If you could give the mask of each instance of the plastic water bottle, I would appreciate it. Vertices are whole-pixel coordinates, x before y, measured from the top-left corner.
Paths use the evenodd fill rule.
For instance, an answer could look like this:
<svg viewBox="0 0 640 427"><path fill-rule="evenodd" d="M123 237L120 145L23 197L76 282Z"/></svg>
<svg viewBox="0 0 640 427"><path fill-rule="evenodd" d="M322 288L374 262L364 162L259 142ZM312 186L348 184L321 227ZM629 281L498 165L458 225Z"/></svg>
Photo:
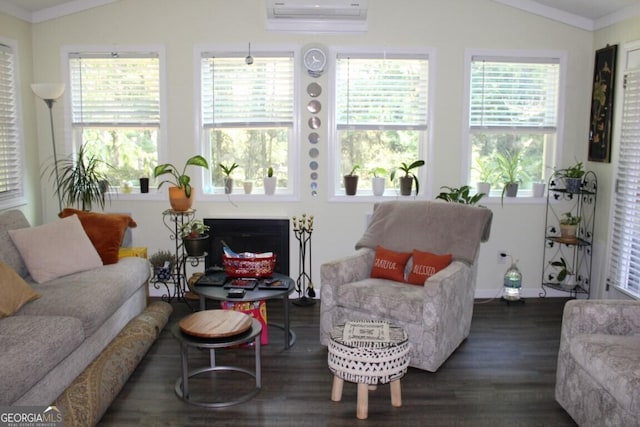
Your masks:
<svg viewBox="0 0 640 427"><path fill-rule="evenodd" d="M518 262L513 260L511 265L504 275L504 284L503 299L510 301L516 301L520 299L520 291L522 283L522 275L516 264Z"/></svg>

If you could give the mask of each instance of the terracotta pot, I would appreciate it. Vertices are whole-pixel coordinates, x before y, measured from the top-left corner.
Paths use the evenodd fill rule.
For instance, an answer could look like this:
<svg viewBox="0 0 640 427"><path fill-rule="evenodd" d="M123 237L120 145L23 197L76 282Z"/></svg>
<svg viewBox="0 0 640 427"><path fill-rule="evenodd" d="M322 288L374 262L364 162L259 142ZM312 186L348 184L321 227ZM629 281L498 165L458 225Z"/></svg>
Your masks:
<svg viewBox="0 0 640 427"><path fill-rule="evenodd" d="M190 209L192 205L195 192L195 189L192 185L191 190L191 197L187 198L184 191L184 188L174 186L169 188L169 198L170 204L173 210L182 212L186 211Z"/></svg>
<svg viewBox="0 0 640 427"><path fill-rule="evenodd" d="M561 224L560 223L560 228L561 238L569 240L574 240L576 239L577 229L577 225Z"/></svg>

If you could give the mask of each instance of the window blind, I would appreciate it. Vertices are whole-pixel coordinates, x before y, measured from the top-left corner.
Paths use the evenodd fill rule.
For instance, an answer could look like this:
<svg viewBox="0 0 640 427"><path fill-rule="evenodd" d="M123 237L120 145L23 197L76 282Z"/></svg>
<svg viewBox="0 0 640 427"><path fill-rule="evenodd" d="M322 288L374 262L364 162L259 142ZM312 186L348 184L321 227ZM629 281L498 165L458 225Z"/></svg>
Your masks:
<svg viewBox="0 0 640 427"><path fill-rule="evenodd" d="M624 84L622 121L620 137L619 157L616 180L616 189L614 199L613 226L607 283L626 289L640 296L640 70L625 75Z"/></svg>
<svg viewBox="0 0 640 427"><path fill-rule="evenodd" d="M472 129L485 128L536 130L546 129L553 130L557 124L557 111L559 87L559 75L560 69L559 60L502 60L490 58L474 57L471 63L471 78L470 125Z"/></svg>
<svg viewBox="0 0 640 427"><path fill-rule="evenodd" d="M0 44L0 201L3 201L23 196L21 167L22 161L20 153L17 110L16 82L15 77L15 56L11 47Z"/></svg>
<svg viewBox="0 0 640 427"><path fill-rule="evenodd" d="M336 62L336 91L337 123L338 129L369 129L373 127L384 129L407 129L426 130L428 121L428 58L406 58L395 56L376 58L347 57L338 55Z"/></svg>
<svg viewBox="0 0 640 427"><path fill-rule="evenodd" d="M154 53L108 53L90 54L71 54L70 59L72 114L73 125L94 126L137 126L160 126L160 91L159 56Z"/></svg>
<svg viewBox="0 0 640 427"><path fill-rule="evenodd" d="M205 128L220 127L218 128L243 126L255 127L292 126L294 114L294 60L292 55L256 56L252 65L247 65L244 57L214 57L206 54L201 61L202 121Z"/></svg>

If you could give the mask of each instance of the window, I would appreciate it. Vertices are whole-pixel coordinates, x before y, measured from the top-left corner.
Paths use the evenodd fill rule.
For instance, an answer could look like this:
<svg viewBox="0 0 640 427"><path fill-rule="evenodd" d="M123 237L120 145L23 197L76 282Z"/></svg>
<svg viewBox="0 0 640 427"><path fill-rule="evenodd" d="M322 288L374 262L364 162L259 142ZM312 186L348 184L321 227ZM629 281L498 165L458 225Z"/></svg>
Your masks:
<svg viewBox="0 0 640 427"><path fill-rule="evenodd" d="M14 206L22 201L23 195L22 157L21 146L21 135L19 130L17 98L16 90L17 86L16 56L13 47L0 43L0 206L5 207Z"/></svg>
<svg viewBox="0 0 640 427"><path fill-rule="evenodd" d="M244 55L202 53L201 59L201 103L203 134L203 150L209 157L212 167L203 192L211 194L224 194L224 174L219 164L230 166L235 162L240 166L233 171L234 186L239 187L246 181L255 181L252 193L264 194L262 178L266 176L268 169L272 168L277 180L276 194L293 194L294 181L293 174L296 155L294 136L294 53L253 53L253 63L248 65ZM234 193L243 192L237 188Z"/></svg>
<svg viewBox="0 0 640 427"><path fill-rule="evenodd" d="M333 174L335 195L344 194L342 175L348 174L357 164L359 177L358 194L371 194L371 180L361 178L374 176L375 168L384 168L387 176L403 162L409 164L418 159L424 159L427 143L429 84L429 60L426 54L403 55L397 54L353 55L337 54L335 72L336 87L335 92L335 161ZM390 195L392 190L386 190Z"/></svg>
<svg viewBox="0 0 640 427"><path fill-rule="evenodd" d="M140 176L152 176L153 167L158 163L158 147L161 121L160 96L160 58L158 52L108 52L86 53L70 53L69 58L72 126L74 148L84 144L87 154L96 156L113 167L104 170L112 187L120 187L120 193L128 193L131 187L138 185Z"/></svg>
<svg viewBox="0 0 640 427"><path fill-rule="evenodd" d="M616 181L616 189L613 202L613 227L611 239L607 285L612 284L640 298L640 69L625 75L624 84L622 120L620 139L619 156Z"/></svg>
<svg viewBox="0 0 640 427"><path fill-rule="evenodd" d="M559 119L561 58L557 56L551 57L529 57L525 58L470 55L469 64L469 84L468 137L469 151L468 182L471 186L480 181L489 182L499 195L504 183L514 178L519 184L519 190L531 191L532 183L546 180L548 166L554 164L558 138ZM516 159L512 164L515 168L516 176L508 177L498 165L498 158L507 159Z"/></svg>

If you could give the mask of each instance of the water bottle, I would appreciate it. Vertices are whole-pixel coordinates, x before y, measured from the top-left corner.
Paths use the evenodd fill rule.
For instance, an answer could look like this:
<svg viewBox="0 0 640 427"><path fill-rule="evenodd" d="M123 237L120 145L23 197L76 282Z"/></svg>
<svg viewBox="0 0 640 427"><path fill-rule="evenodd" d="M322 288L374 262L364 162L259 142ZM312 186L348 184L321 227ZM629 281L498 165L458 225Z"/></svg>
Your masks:
<svg viewBox="0 0 640 427"><path fill-rule="evenodd" d="M522 283L522 275L517 266L517 261L512 261L511 265L504 275L504 285L503 298L508 301L516 301L520 299L520 291Z"/></svg>

